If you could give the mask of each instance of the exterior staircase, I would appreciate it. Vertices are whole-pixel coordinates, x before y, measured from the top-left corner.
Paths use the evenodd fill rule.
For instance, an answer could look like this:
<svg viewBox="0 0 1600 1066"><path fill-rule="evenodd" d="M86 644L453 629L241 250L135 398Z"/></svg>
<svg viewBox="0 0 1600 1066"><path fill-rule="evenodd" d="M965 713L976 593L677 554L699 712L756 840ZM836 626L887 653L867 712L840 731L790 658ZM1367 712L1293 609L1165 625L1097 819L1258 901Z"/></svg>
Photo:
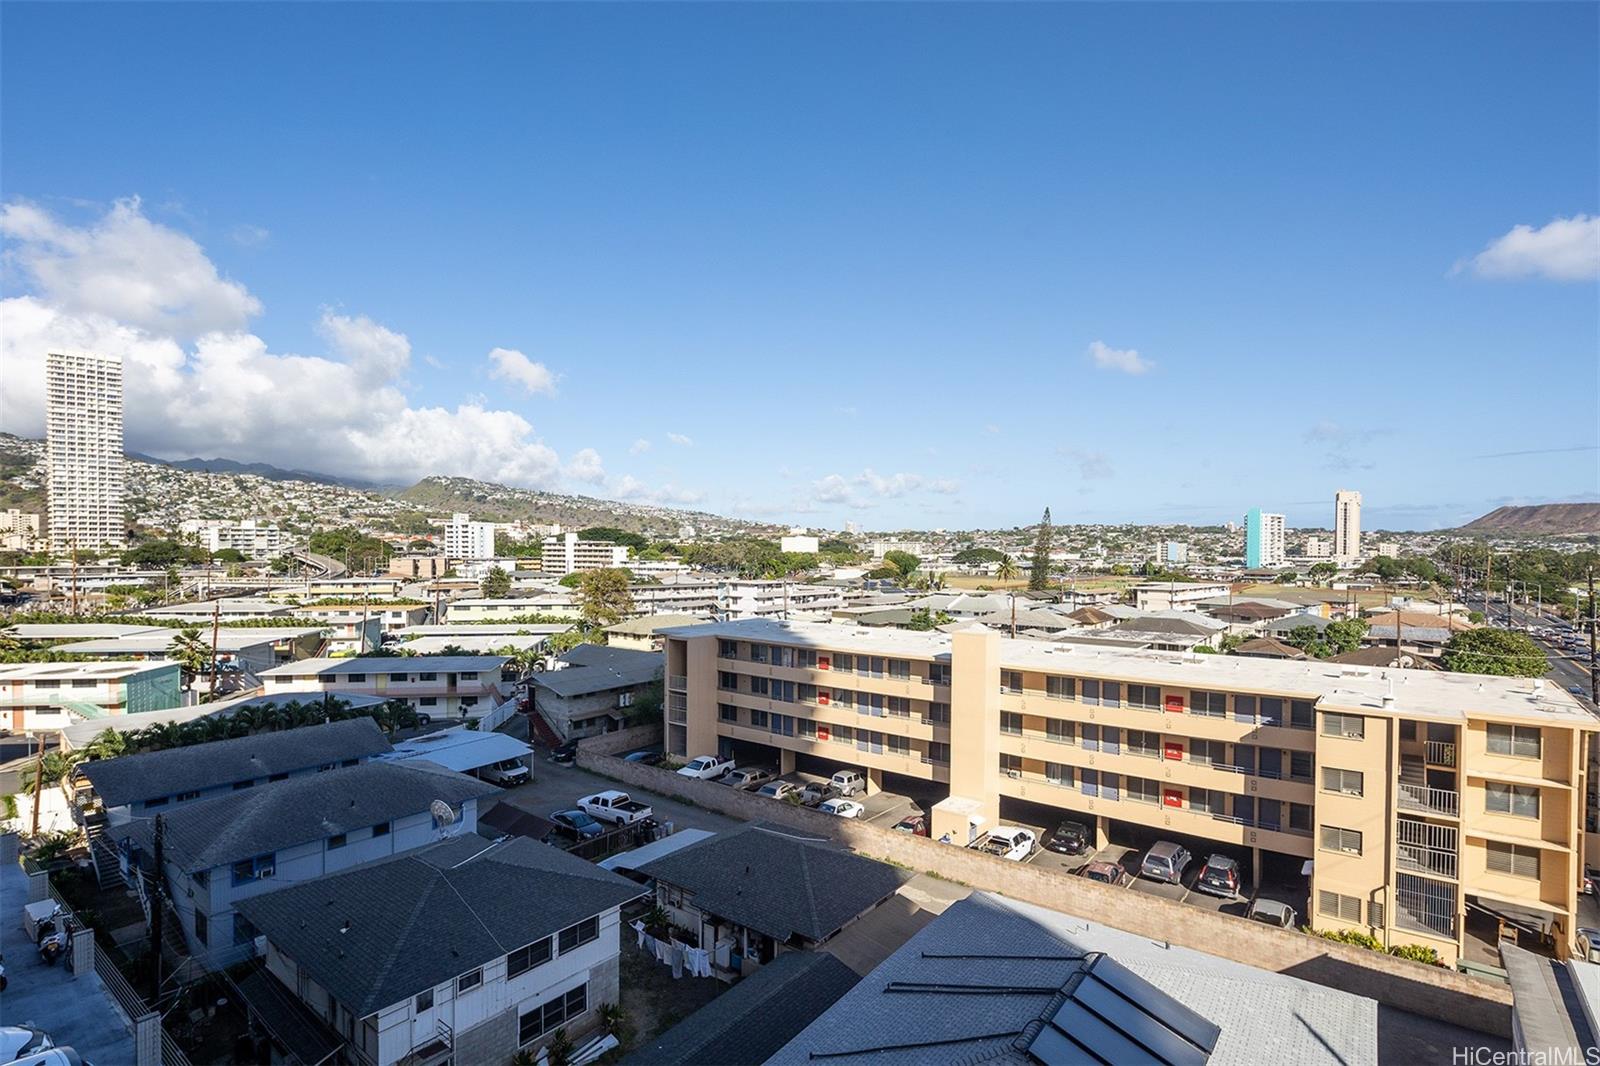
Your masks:
<svg viewBox="0 0 1600 1066"><path fill-rule="evenodd" d="M1423 758L1417 755L1402 754L1399 771L1399 783L1414 785L1420 788L1425 788L1427 784Z"/></svg>
<svg viewBox="0 0 1600 1066"><path fill-rule="evenodd" d="M565 743L538 709L533 709L528 712L529 732L530 741L536 746L542 746L548 748L555 748Z"/></svg>
<svg viewBox="0 0 1600 1066"><path fill-rule="evenodd" d="M126 890L132 888L122 870L120 861L115 848L105 831L106 817L102 811L84 817L84 827L94 865L98 885L103 890L118 888Z"/></svg>

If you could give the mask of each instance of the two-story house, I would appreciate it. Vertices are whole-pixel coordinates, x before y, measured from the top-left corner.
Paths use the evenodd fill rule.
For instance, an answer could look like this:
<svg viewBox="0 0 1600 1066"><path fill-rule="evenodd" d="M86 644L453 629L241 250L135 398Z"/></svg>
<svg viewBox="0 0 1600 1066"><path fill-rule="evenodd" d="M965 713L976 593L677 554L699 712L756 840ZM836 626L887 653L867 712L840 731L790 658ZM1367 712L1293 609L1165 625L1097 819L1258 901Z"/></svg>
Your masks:
<svg viewBox="0 0 1600 1066"><path fill-rule="evenodd" d="M547 1043L558 1027L578 1042L597 1023L601 1006L619 1001L619 908L642 893L639 886L559 849L517 836L493 843L464 836L400 856L237 902L237 909L266 939L266 969L345 1043L344 1059L375 1066L508 1062L518 1051Z"/></svg>
<svg viewBox="0 0 1600 1066"><path fill-rule="evenodd" d="M478 779L420 760L406 762L374 761L293 778L269 787L249 789L178 807L163 817L163 871L190 953L208 969L222 968L254 954L255 929L235 915L235 901L439 842L447 837L476 832L478 802L500 790ZM112 832L119 843L137 848L142 867L153 866L154 817L132 821Z"/></svg>
<svg viewBox="0 0 1600 1066"><path fill-rule="evenodd" d="M262 672L266 693L295 690L319 693L371 695L408 700L425 723L443 717L468 719L481 717L512 696L515 684L502 678L505 656L480 655L430 655L307 659Z"/></svg>

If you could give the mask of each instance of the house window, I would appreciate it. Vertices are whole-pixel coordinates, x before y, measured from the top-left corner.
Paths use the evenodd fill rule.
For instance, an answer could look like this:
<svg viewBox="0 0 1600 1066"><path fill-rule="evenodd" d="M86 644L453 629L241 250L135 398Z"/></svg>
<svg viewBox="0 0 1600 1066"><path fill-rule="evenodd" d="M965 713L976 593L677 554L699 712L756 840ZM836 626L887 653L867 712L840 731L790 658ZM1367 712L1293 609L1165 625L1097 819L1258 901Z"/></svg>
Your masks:
<svg viewBox="0 0 1600 1066"><path fill-rule="evenodd" d="M456 991L458 995L478 986L482 983L482 972L480 967L458 977L456 983Z"/></svg>
<svg viewBox="0 0 1600 1066"><path fill-rule="evenodd" d="M552 959L552 945L550 937L545 937L510 953L507 957L507 980L512 979Z"/></svg>
<svg viewBox="0 0 1600 1066"><path fill-rule="evenodd" d="M582 945L598 939L598 916L594 916L562 930L559 934L558 954L565 954Z"/></svg>
<svg viewBox="0 0 1600 1066"><path fill-rule="evenodd" d="M1490 813L1499 813L1528 818L1538 818L1540 810L1540 792L1537 787L1506 784L1491 782L1486 784L1486 811Z"/></svg>
<svg viewBox="0 0 1600 1066"><path fill-rule="evenodd" d="M1263 724L1278 726L1283 725L1283 699L1276 697L1265 697L1260 697L1259 706L1260 719Z"/></svg>
<svg viewBox="0 0 1600 1066"><path fill-rule="evenodd" d="M854 657L849 654L836 654L833 658L833 669L845 672L852 672L854 668Z"/></svg>
<svg viewBox="0 0 1600 1066"><path fill-rule="evenodd" d="M535 1040L583 1014L587 1008L587 985L581 985L576 988L557 996L521 1015L519 1019L519 1045L525 1045Z"/></svg>
<svg viewBox="0 0 1600 1066"><path fill-rule="evenodd" d="M1289 805L1289 830L1307 834L1311 832L1312 822L1310 805L1292 802Z"/></svg>
<svg viewBox="0 0 1600 1066"><path fill-rule="evenodd" d="M1503 725L1490 724L1487 728L1487 749L1488 753L1529 758L1539 758L1541 754L1541 735L1538 727Z"/></svg>
<svg viewBox="0 0 1600 1066"><path fill-rule="evenodd" d="M718 682L718 689L726 691L738 691L738 675L731 672L719 671L717 676Z"/></svg>
<svg viewBox="0 0 1600 1066"><path fill-rule="evenodd" d="M258 880L272 877L275 872L275 853L268 853L233 863L231 874L232 884L238 887Z"/></svg>
<svg viewBox="0 0 1600 1066"><path fill-rule="evenodd" d="M950 723L950 704L942 702L929 702L926 718L929 723Z"/></svg>
<svg viewBox="0 0 1600 1066"><path fill-rule="evenodd" d="M327 846L328 850L333 850L343 848L347 842L347 834L341 833L329 837L327 841Z"/></svg>
<svg viewBox="0 0 1600 1066"><path fill-rule="evenodd" d="M1324 713L1321 734L1328 737L1340 737L1352 739L1363 739L1365 718L1361 716L1332 713Z"/></svg>
<svg viewBox="0 0 1600 1066"><path fill-rule="evenodd" d="M910 664L908 660L890 658L888 662L888 675L892 678L903 680L908 680L911 675Z"/></svg>
<svg viewBox="0 0 1600 1066"><path fill-rule="evenodd" d="M415 1013L421 1013L432 1009L434 1002L434 993L431 988L415 996Z"/></svg>
<svg viewBox="0 0 1600 1066"><path fill-rule="evenodd" d="M174 797L174 802L184 802L194 800L198 798L199 794L198 790L191 790L180 793Z"/></svg>
<svg viewBox="0 0 1600 1066"><path fill-rule="evenodd" d="M1045 762L1045 779L1048 783L1064 787L1073 787L1075 783L1073 767L1059 763Z"/></svg>
<svg viewBox="0 0 1600 1066"><path fill-rule="evenodd" d="M388 835L391 827L389 822L384 822L373 825L371 834L373 838L376 838Z"/></svg>
<svg viewBox="0 0 1600 1066"><path fill-rule="evenodd" d="M719 639L718 646L718 657L725 659L738 659L738 645L736 641L724 639Z"/></svg>
<svg viewBox="0 0 1600 1066"><path fill-rule="evenodd" d="M769 662L769 645L757 643L752 643L750 647L750 661L754 663L765 664Z"/></svg>
<svg viewBox="0 0 1600 1066"><path fill-rule="evenodd" d="M818 654L814 649L793 649L794 665L801 668L817 668L819 659Z"/></svg>
<svg viewBox="0 0 1600 1066"><path fill-rule="evenodd" d="M1208 717L1225 717L1227 712L1227 698L1225 693L1199 690L1193 690L1190 694L1191 700L1190 713Z"/></svg>
<svg viewBox="0 0 1600 1066"><path fill-rule="evenodd" d="M889 753L901 756L907 756L910 752L910 743L908 738L890 733L887 737L887 745Z"/></svg>
<svg viewBox="0 0 1600 1066"><path fill-rule="evenodd" d="M367 679L367 675L364 673L350 673L346 679L348 683L364 683Z"/></svg>
<svg viewBox="0 0 1600 1066"><path fill-rule="evenodd" d="M1076 724L1072 721L1050 718L1046 718L1045 723L1045 732L1048 739L1062 743L1071 744L1076 742Z"/></svg>
<svg viewBox="0 0 1600 1066"><path fill-rule="evenodd" d="M1292 728L1305 729L1310 729L1314 727L1315 713L1314 702L1305 700L1290 700L1290 719L1289 724Z"/></svg>
<svg viewBox="0 0 1600 1066"><path fill-rule="evenodd" d="M1323 890L1318 893L1318 912L1324 916L1352 923L1359 923L1361 915L1361 902L1360 898Z"/></svg>
<svg viewBox="0 0 1600 1066"><path fill-rule="evenodd" d="M1290 751L1290 779L1294 781L1307 782L1312 780L1314 764L1314 758L1311 752Z"/></svg>
<svg viewBox="0 0 1600 1066"><path fill-rule="evenodd" d="M478 703L478 696L474 695L466 695L460 697L459 702L460 706L464 708L474 706Z"/></svg>
<svg viewBox="0 0 1600 1066"><path fill-rule="evenodd" d="M733 723L737 723L738 719L738 708L732 705L724 704L718 704L718 711L719 721Z"/></svg>
<svg viewBox="0 0 1600 1066"><path fill-rule="evenodd" d="M197 942L202 945L208 945L209 928L208 917L204 912L196 909L193 916L194 936Z"/></svg>
<svg viewBox="0 0 1600 1066"><path fill-rule="evenodd" d="M801 738L815 740L817 736L817 723L809 719L802 718L798 722L798 734Z"/></svg>
<svg viewBox="0 0 1600 1066"><path fill-rule="evenodd" d="M950 744L941 742L928 742L928 758L931 763L943 765L950 764Z"/></svg>
<svg viewBox="0 0 1600 1066"><path fill-rule="evenodd" d="M1399 721L1399 736L1402 741L1415 742L1417 739L1417 722L1414 720L1404 720Z"/></svg>
<svg viewBox="0 0 1600 1066"><path fill-rule="evenodd" d="M751 709L749 713L750 715L751 726L755 728L767 728L769 724L769 712L762 710Z"/></svg>
<svg viewBox="0 0 1600 1066"><path fill-rule="evenodd" d="M1009 776L1020 777L1022 768L1022 761L1020 756L1002 753L998 757L1000 771Z"/></svg>
<svg viewBox="0 0 1600 1066"><path fill-rule="evenodd" d="M1494 841L1489 841L1487 845L1487 869L1491 872L1503 873L1513 876L1535 879L1540 878L1540 856L1537 848Z"/></svg>
<svg viewBox="0 0 1600 1066"><path fill-rule="evenodd" d="M1151 731L1129 730L1127 736L1127 746L1130 754L1154 758L1160 757L1161 753L1160 734Z"/></svg>
<svg viewBox="0 0 1600 1066"><path fill-rule="evenodd" d="M235 912L233 924L232 941L235 946L252 943L259 934L258 929L242 914Z"/></svg>
<svg viewBox="0 0 1600 1066"><path fill-rule="evenodd" d="M1085 679L1082 683L1082 692L1081 701L1092 706L1100 704L1101 684L1098 680Z"/></svg>
<svg viewBox="0 0 1600 1066"><path fill-rule="evenodd" d="M422 672L418 674L418 680L425 682L437 680L437 672Z"/></svg>
<svg viewBox="0 0 1600 1066"><path fill-rule="evenodd" d="M929 684L950 685L950 665L943 663L930 663L928 667L928 680Z"/></svg>
<svg viewBox="0 0 1600 1066"><path fill-rule="evenodd" d="M1023 675L1020 671L1005 670L1001 671L1001 692L1019 694L1023 691Z"/></svg>
<svg viewBox="0 0 1600 1066"><path fill-rule="evenodd" d="M750 692L754 695L765 696L769 695L771 687L770 679L763 677L751 677L749 680L749 686Z"/></svg>
<svg viewBox="0 0 1600 1066"><path fill-rule="evenodd" d="M1074 699L1076 695L1076 678L1067 677L1046 676L1046 694L1048 698L1061 699Z"/></svg>
<svg viewBox="0 0 1600 1066"><path fill-rule="evenodd" d="M423 707L433 707L438 705L438 696L424 696L419 698L419 705Z"/></svg>
<svg viewBox="0 0 1600 1066"><path fill-rule="evenodd" d="M1111 707L1122 706L1122 686L1120 682L1103 682L1101 689L1101 705Z"/></svg>
<svg viewBox="0 0 1600 1066"><path fill-rule="evenodd" d="M1021 735L1023 718L1021 714L1002 711L1000 715L1000 729L1003 734Z"/></svg>
<svg viewBox="0 0 1600 1066"><path fill-rule="evenodd" d="M1362 772L1331 767L1324 767L1322 771L1322 791L1353 796L1363 796L1364 776Z"/></svg>
<svg viewBox="0 0 1600 1066"><path fill-rule="evenodd" d="M1154 805L1159 802L1159 791L1156 781L1129 776L1126 780L1127 797L1130 801Z"/></svg>
<svg viewBox="0 0 1600 1066"><path fill-rule="evenodd" d="M1150 710L1161 710L1161 691L1159 686L1143 685L1128 685L1128 704L1136 708Z"/></svg>
<svg viewBox="0 0 1600 1066"><path fill-rule="evenodd" d="M1362 835L1359 831L1324 825L1321 829L1320 846L1322 850L1358 855L1362 854Z"/></svg>

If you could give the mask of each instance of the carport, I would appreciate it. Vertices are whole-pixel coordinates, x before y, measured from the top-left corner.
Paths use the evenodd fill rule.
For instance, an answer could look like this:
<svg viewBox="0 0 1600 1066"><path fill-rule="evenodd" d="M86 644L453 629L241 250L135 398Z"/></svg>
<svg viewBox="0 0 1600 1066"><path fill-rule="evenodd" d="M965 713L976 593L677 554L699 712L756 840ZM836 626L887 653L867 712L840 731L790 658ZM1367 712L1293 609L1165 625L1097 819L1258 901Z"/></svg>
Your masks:
<svg viewBox="0 0 1600 1066"><path fill-rule="evenodd" d="M455 727L408 740L394 746L393 752L378 757L388 759L422 759L457 772L472 772L509 759L528 759L534 750L526 744L506 734L492 731L486 732Z"/></svg>

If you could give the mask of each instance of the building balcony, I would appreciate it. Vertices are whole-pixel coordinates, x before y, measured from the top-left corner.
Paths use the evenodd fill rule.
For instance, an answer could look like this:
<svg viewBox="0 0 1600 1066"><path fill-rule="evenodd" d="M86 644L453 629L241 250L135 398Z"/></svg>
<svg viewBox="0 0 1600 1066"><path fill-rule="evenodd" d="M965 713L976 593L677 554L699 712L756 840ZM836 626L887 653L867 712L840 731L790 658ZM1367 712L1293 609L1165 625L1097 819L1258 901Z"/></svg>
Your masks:
<svg viewBox="0 0 1600 1066"><path fill-rule="evenodd" d="M687 679L686 675L676 674L668 675L668 688L674 691L687 692Z"/></svg>
<svg viewBox="0 0 1600 1066"><path fill-rule="evenodd" d="M1397 805L1400 810L1440 815L1454 818L1459 816L1459 795L1455 790L1439 789L1406 782L1398 782Z"/></svg>
<svg viewBox="0 0 1600 1066"><path fill-rule="evenodd" d="M1435 741L1426 741L1424 746L1426 764L1453 768L1457 765L1456 758L1456 746L1453 742Z"/></svg>

